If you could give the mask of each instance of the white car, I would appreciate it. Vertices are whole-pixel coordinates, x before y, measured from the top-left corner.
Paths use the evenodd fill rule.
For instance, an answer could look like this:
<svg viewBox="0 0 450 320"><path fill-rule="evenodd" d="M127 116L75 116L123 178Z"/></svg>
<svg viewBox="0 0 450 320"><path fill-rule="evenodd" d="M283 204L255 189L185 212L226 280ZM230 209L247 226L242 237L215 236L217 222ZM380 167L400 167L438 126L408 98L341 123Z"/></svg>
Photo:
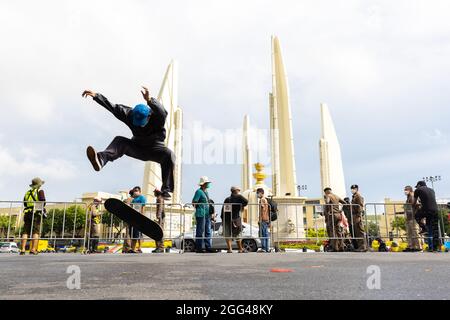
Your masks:
<svg viewBox="0 0 450 320"><path fill-rule="evenodd" d="M4 243L1 243L0 246L0 253L19 253L19 249L16 243L14 242L8 242Z"/></svg>
<svg viewBox="0 0 450 320"><path fill-rule="evenodd" d="M243 249L247 252L256 252L261 246L261 242L259 238L259 228L250 225L246 223L242 223L243 227L242 233L240 237L242 240ZM187 232L175 238L173 242L173 246L178 249L182 249L183 241L184 237L184 248L185 252L195 252L195 227L192 232ZM226 250L227 248L226 241L223 234L222 222L216 222L211 229L212 233L212 250ZM237 250L237 245L234 240L232 243L232 248Z"/></svg>

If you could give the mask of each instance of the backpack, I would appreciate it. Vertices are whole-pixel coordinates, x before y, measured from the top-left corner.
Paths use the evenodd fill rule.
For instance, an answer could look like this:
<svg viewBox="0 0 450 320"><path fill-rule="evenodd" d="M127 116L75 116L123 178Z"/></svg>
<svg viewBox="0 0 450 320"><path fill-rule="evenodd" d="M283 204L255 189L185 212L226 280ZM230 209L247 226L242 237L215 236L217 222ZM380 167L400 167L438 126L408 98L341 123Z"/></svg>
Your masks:
<svg viewBox="0 0 450 320"><path fill-rule="evenodd" d="M270 213L271 215L270 220L272 221L276 221L277 219L278 213L277 202L274 201L271 196L271 198L267 198L269 206L270 206Z"/></svg>

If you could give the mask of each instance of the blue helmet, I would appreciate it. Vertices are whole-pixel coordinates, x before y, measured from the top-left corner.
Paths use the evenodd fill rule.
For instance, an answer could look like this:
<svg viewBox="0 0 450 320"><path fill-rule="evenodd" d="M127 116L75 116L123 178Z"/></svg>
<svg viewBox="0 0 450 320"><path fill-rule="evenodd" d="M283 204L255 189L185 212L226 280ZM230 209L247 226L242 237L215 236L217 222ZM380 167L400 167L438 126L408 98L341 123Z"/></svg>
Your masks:
<svg viewBox="0 0 450 320"><path fill-rule="evenodd" d="M148 122L149 115L151 114L151 110L147 105L143 104L138 104L133 108L132 113L132 117L133 125L142 127L146 125Z"/></svg>

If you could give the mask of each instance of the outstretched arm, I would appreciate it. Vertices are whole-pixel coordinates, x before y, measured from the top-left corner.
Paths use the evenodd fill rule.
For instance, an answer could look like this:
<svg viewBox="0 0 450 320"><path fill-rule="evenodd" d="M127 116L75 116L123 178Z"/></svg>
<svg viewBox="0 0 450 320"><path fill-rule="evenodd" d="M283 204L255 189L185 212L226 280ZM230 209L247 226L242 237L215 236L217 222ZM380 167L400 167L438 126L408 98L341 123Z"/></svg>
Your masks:
<svg viewBox="0 0 450 320"><path fill-rule="evenodd" d="M165 116L167 115L167 112L162 104L156 99L150 96L149 89L143 86L142 85L143 90L141 90L141 92L145 101L146 101L148 106L151 108L152 112Z"/></svg>
<svg viewBox="0 0 450 320"><path fill-rule="evenodd" d="M124 122L126 122L127 115L131 108L120 104L115 104L111 103L108 99L101 94L100 93L96 93L90 90L85 90L82 94L82 96L86 98L88 96L92 97L94 101L95 101L101 105L106 109L112 113L116 118Z"/></svg>

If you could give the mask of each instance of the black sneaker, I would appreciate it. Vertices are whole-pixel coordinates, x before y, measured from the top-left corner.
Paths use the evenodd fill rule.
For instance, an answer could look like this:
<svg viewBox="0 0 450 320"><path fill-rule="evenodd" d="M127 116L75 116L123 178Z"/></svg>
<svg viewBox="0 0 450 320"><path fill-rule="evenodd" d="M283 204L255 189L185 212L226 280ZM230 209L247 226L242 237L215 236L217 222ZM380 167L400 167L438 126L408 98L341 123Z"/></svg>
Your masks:
<svg viewBox="0 0 450 320"><path fill-rule="evenodd" d="M102 167L102 165L100 160L98 157L97 153L93 147L92 146L88 146L86 152L87 156L93 167L95 171L100 171Z"/></svg>
<svg viewBox="0 0 450 320"><path fill-rule="evenodd" d="M165 200L169 200L171 199L171 195L168 193L170 192L164 191L163 190L162 194L161 194L164 199Z"/></svg>

